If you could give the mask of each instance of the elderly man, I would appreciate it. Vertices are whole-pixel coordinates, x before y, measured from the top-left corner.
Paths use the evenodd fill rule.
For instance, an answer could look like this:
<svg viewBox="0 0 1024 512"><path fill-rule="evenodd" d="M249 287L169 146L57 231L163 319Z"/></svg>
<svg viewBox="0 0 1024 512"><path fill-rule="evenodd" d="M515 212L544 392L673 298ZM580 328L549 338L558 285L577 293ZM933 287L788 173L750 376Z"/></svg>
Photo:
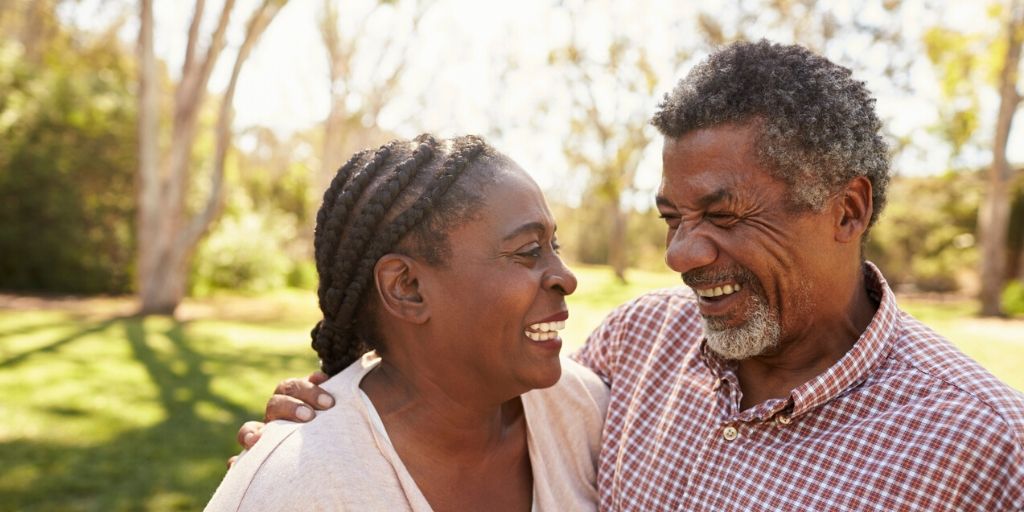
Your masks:
<svg viewBox="0 0 1024 512"><path fill-rule="evenodd" d="M614 310L575 357L610 385L611 403L605 425L598 477L602 510L937 510L1024 510L1024 398L901 309L879 270L861 257L864 238L884 205L890 165L871 94L847 70L803 48L763 42L731 44L694 68L664 100L652 123L664 134L663 176L656 203L668 227L666 261L688 286L649 293ZM270 403L273 416L293 416L294 403L280 397ZM295 384L296 394L312 400L315 389Z"/></svg>

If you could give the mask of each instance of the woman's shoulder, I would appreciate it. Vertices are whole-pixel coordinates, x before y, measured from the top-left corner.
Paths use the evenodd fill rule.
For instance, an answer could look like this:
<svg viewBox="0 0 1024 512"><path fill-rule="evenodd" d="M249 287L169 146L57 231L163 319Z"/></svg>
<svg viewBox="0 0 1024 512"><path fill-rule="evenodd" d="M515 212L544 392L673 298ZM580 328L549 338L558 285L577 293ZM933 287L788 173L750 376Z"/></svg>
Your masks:
<svg viewBox="0 0 1024 512"><path fill-rule="evenodd" d="M562 374L558 382L549 388L536 389L523 394L523 400L532 403L535 407L543 409L549 414L560 415L582 415L582 419L592 420L601 425L609 403L609 389L593 371L567 357L561 357Z"/></svg>
<svg viewBox="0 0 1024 512"><path fill-rule="evenodd" d="M384 489L393 478L394 470L381 451L358 392L358 380L364 372L357 362L322 385L335 396L336 406L328 410L318 412L317 417L306 423L276 421L268 423L260 439L252 449L242 455L228 472L206 510L278 510L283 509L349 506L365 502L367 484L382 491L377 497L383 498L391 494Z"/></svg>

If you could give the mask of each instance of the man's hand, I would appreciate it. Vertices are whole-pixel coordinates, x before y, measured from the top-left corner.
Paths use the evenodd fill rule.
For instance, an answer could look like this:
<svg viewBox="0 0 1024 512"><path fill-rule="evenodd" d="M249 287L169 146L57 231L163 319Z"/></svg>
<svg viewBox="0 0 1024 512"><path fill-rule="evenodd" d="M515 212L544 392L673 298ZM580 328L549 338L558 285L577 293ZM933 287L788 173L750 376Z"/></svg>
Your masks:
<svg viewBox="0 0 1024 512"><path fill-rule="evenodd" d="M293 378L282 381L274 390L274 394L267 403L263 422L257 421L249 421L244 423L239 430L237 436L238 443L245 449L250 449L260 438L265 422L279 419L298 422L306 422L315 417L314 410L326 410L334 405L333 397L318 386L330 378L324 372L316 371L304 379ZM238 456L233 456L228 461L229 468Z"/></svg>

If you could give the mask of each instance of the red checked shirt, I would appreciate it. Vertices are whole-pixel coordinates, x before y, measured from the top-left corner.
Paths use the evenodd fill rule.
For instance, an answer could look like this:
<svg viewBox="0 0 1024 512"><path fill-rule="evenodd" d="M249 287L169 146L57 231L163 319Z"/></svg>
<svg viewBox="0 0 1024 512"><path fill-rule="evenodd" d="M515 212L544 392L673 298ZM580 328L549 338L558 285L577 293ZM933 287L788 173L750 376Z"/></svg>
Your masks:
<svg viewBox="0 0 1024 512"><path fill-rule="evenodd" d="M876 267L865 264L869 293L880 304L872 320L853 348L826 372L793 390L788 398L771 400L740 411L741 391L731 365L704 350L699 314L691 292L685 287L652 292L616 309L575 357L596 372L611 386L611 402L604 431L598 478L601 510L659 511L674 510L1024 510L1024 395L1006 386L927 327L898 309L891 291Z"/></svg>

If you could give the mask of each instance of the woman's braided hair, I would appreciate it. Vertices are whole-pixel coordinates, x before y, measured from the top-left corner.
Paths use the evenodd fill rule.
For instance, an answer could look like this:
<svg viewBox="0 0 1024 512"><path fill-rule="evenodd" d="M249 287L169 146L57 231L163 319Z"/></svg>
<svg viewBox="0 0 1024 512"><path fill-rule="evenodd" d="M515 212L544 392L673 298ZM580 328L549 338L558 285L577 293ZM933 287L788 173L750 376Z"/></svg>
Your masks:
<svg viewBox="0 0 1024 512"><path fill-rule="evenodd" d="M467 187L454 186L461 175L473 165L481 154L498 156L480 137L468 136L452 139L449 147L425 133L412 141L394 140L375 150L357 153L339 170L326 191L317 218L314 238L315 258L319 279L318 297L323 318L312 330L312 345L320 357L322 370L329 375L337 374L371 348L382 349L375 341L372 322L364 310L367 289L373 287L373 268L380 257L395 250L404 237L411 236L418 256L433 264L439 264L447 249L445 233L452 225L465 219L483 200Z"/></svg>

